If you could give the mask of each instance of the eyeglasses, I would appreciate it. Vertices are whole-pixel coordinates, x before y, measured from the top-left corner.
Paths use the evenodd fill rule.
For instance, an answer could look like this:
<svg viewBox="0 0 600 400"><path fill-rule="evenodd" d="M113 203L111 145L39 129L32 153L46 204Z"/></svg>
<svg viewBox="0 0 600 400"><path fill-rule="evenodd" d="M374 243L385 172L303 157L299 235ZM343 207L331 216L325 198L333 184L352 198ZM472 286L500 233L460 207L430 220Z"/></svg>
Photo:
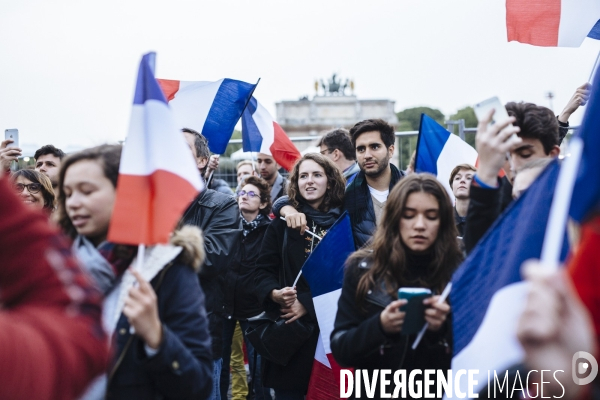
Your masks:
<svg viewBox="0 0 600 400"><path fill-rule="evenodd" d="M250 198L259 197L261 196L259 194L254 192L255 191L249 191L247 192L243 190L241 190L236 193L238 197L239 197L243 196L247 194Z"/></svg>
<svg viewBox="0 0 600 400"><path fill-rule="evenodd" d="M17 192L17 193L21 193L26 187L28 191L28 192L32 194L36 194L37 193L41 190L42 186L42 185L38 183L35 183L27 184L18 183L14 185Z"/></svg>

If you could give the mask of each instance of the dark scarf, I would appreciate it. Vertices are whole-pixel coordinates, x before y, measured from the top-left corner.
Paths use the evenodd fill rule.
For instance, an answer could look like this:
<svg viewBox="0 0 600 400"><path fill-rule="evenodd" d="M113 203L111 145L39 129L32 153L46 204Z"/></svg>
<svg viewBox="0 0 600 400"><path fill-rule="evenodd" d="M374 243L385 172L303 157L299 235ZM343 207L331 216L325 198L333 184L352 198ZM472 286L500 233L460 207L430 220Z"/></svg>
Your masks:
<svg viewBox="0 0 600 400"><path fill-rule="evenodd" d="M133 246L115 245L114 243L104 242L100 244L97 248L83 236L78 236L73 243L73 248L86 269L94 279L98 287L104 295L110 293L121 277L133 260L137 252L137 248Z"/></svg>
<svg viewBox="0 0 600 400"><path fill-rule="evenodd" d="M263 214L259 213L255 219L253 221L249 222L245 220L244 216L240 213L241 218L243 227L243 236L245 237L253 231L259 226L260 222L264 217Z"/></svg>
<svg viewBox="0 0 600 400"><path fill-rule="evenodd" d="M303 213L316 224L324 228L328 228L335 223L341 214L341 210L339 207L330 209L329 211L325 212L317 210L307 204L303 202L299 202L299 211Z"/></svg>

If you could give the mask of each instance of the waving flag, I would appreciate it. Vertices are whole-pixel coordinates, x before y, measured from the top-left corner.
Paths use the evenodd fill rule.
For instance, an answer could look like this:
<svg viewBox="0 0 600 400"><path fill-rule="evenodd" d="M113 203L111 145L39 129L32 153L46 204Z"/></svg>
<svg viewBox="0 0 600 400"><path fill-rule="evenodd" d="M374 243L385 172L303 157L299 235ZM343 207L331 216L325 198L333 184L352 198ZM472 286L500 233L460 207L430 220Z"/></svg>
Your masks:
<svg viewBox="0 0 600 400"><path fill-rule="evenodd" d="M308 400L338 399L340 392L340 367L333 358L330 347L330 335L333 330L338 302L342 288L345 260L355 249L349 215L345 212L329 230L319 244L306 261L302 269L302 274L309 284L320 331L307 397Z"/></svg>
<svg viewBox="0 0 600 400"><path fill-rule="evenodd" d="M142 244L149 245L168 242L170 234L186 208L204 186L182 132L176 123L162 91L153 75L154 53L150 53L143 56L140 64L135 92L129 131L121 158L115 203L107 240L117 243L137 245Z"/></svg>
<svg viewBox="0 0 600 400"><path fill-rule="evenodd" d="M523 195L511 205L490 229L470 255L455 273L452 280L453 288L450 296L453 312L454 357L452 363L452 370L467 369L481 371L473 378L479 383L474 392L480 391L488 381L487 371L496 371L500 373L521 361L523 353L516 337L517 323L526 300L528 286L521 278L520 268L523 261L534 258L540 258L552 197L557 181L559 169L558 161L554 160ZM567 254L568 244L564 240L561 255L563 261ZM467 384L465 379L460 389L465 393Z"/></svg>
<svg viewBox="0 0 600 400"><path fill-rule="evenodd" d="M538 46L561 47L579 47L586 36L600 41L600 2L596 0L506 0L506 20L508 41L516 41Z"/></svg>
<svg viewBox="0 0 600 400"><path fill-rule="evenodd" d="M187 127L197 131L207 138L210 150L214 153L223 154L233 133L234 129L257 85L233 79L222 79L216 82L194 81L184 81L157 79L173 112L175 119L181 128Z"/></svg>
<svg viewBox="0 0 600 400"><path fill-rule="evenodd" d="M453 193L448 181L452 170L459 164L469 164L475 166L477 162L478 155L475 149L457 136L450 132L427 115L422 114L421 119L415 159L415 168L416 172L427 172L435 175L446 189L453 200L454 198Z"/></svg>
<svg viewBox="0 0 600 400"><path fill-rule="evenodd" d="M579 169L573 191L570 213L571 217L581 223L592 211L598 211L600 204L600 181L599 177L600 165L600 157L597 155L600 150L600 73L596 73L583 121L580 128L572 140L581 140L583 143L583 151L579 165Z"/></svg>
<svg viewBox="0 0 600 400"><path fill-rule="evenodd" d="M277 122L276 123L270 114L253 96L242 116L242 128L243 150L246 152L258 152L269 155L272 155L276 162L290 172L297 159L301 158L301 154Z"/></svg>

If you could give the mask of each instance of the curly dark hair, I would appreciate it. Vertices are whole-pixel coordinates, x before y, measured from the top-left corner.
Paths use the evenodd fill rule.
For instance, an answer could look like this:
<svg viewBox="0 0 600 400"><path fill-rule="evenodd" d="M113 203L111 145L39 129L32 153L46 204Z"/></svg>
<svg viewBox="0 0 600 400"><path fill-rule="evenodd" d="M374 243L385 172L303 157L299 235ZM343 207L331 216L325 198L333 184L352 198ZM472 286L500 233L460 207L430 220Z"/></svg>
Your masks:
<svg viewBox="0 0 600 400"><path fill-rule="evenodd" d="M263 179L259 177L255 176L246 176L240 184L240 187L249 184L256 186L259 190L260 194L260 199L262 203L267 203L263 209L259 209L259 213L267 217L270 213L272 208L272 204L270 191L269 184Z"/></svg>
<svg viewBox="0 0 600 400"><path fill-rule="evenodd" d="M365 132L378 131L384 144L388 148L395 143L395 130L393 126L389 124L385 121L381 119L369 119L358 122L354 125L350 130L351 139L353 147L356 147L356 141L359 136Z"/></svg>
<svg viewBox="0 0 600 400"><path fill-rule="evenodd" d="M35 160L44 155L50 154L60 159L61 160L65 157L65 153L60 149L51 144L40 147L36 152L35 151L34 158Z"/></svg>
<svg viewBox="0 0 600 400"><path fill-rule="evenodd" d="M33 170L26 169L22 169L14 172L11 176L10 179L13 184L16 183L17 177L22 177L34 183L38 183L42 186L41 191L44 202L44 210L50 213L53 211L56 203L56 197L50 179L45 175L37 171Z"/></svg>
<svg viewBox="0 0 600 400"><path fill-rule="evenodd" d="M342 207L345 190L345 180L336 166L330 159L318 153L308 153L298 160L295 164L289 176L290 182L287 189L290 202L293 207L298 209L303 199L299 192L298 182L300 165L307 160L312 160L322 167L325 172L327 178L328 186L323 200L319 207L319 211L326 212L333 208Z"/></svg>
<svg viewBox="0 0 600 400"><path fill-rule="evenodd" d="M439 207L440 224L437 237L432 246L433 260L428 271L428 276L418 283L423 286L441 292L462 260L462 256L457 239L457 232L454 220L454 212L448 193L439 181L432 174L423 173L409 175L401 180L390 193L384 208L380 224L377 228L372 243L367 247L352 254L346 264L367 258L373 260L373 265L361 278L358 283L356 296L357 304L362 304L366 296L367 292L383 282L388 293L396 298L398 288L404 286L415 284L407 281L407 249L401 238L400 221L409 196L416 192L423 192L433 195L437 200Z"/></svg>
<svg viewBox="0 0 600 400"><path fill-rule="evenodd" d="M58 218L58 225L62 228L63 232L72 238L76 238L77 232L68 215L65 204L66 200L63 188L65 174L68 168L74 164L81 161L88 160L96 161L100 164L107 179L109 179L116 189L122 148L122 145L110 145L106 144L95 147L86 149L70 155L62 162L59 173Z"/></svg>
<svg viewBox="0 0 600 400"><path fill-rule="evenodd" d="M531 103L519 102L520 103L510 102L505 105L509 116L513 116L517 119L512 125L520 127L519 137L540 140L547 156L555 146L559 145L559 127L557 119L552 111L548 108Z"/></svg>

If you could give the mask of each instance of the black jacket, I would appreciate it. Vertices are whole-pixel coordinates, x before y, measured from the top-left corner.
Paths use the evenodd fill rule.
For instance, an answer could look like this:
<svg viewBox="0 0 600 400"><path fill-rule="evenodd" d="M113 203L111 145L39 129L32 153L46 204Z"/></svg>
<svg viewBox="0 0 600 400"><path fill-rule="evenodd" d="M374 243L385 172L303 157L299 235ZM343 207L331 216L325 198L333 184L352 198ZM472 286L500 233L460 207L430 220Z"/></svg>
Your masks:
<svg viewBox="0 0 600 400"><path fill-rule="evenodd" d="M231 197L234 194L232 190L229 186L226 181L222 180L223 179L212 178L208 187L211 189L221 193L230 195Z"/></svg>
<svg viewBox="0 0 600 400"><path fill-rule="evenodd" d="M367 183L364 172L360 171L354 180L347 186L344 198L344 208L349 214L351 222L356 249L363 247L372 237L376 227L376 218L371 196ZM390 163L391 173L391 177L389 189L391 191L396 184L405 176L404 172L400 171L394 165Z"/></svg>
<svg viewBox="0 0 600 400"><path fill-rule="evenodd" d="M183 225L192 225L201 228L204 236L204 243L206 254L206 259L199 274L200 284L206 296L206 309L209 317L212 342L213 360L222 358L222 338L223 322L221 317L224 313L224 280L228 269L239 260L238 246L242 235L242 226L237 203L234 197L209 189L205 189L192 203L184 214L182 221Z"/></svg>
<svg viewBox="0 0 600 400"><path fill-rule="evenodd" d="M270 294L273 289L280 289L286 286L292 286L295 279L305 261L305 242L308 234L300 235L299 231L287 227L285 222L279 219L275 219L271 222L265 233L259 257L256 262L255 283L255 291L264 309L268 309L279 306L270 299ZM312 335L302 346L291 359L287 366L276 365L265 359L263 374L263 386L271 388L307 392L319 333L318 325ZM297 284L297 299L307 309L307 314L301 318L316 325L317 321L311 294L307 281L301 276ZM284 285L280 284L280 278L285 274Z"/></svg>
<svg viewBox="0 0 600 400"><path fill-rule="evenodd" d="M265 233L271 221L268 217L263 217L259 222L258 227L252 231L245 237L241 235L241 242L238 246L240 253L240 260L231 268L227 272L225 283L224 316L227 318L246 319L259 314L264 310L256 295L254 288L255 265L260 253L261 247Z"/></svg>
<svg viewBox="0 0 600 400"><path fill-rule="evenodd" d="M416 350L410 349L416 335L407 336L400 334L389 335L384 332L380 324L380 314L389 303L396 300L383 290L372 290L367 294L364 307L358 306L355 298L359 279L370 267L370 260L354 260L346 269L334 327L331 336L331 348L333 356L341 366L368 370L371 377L374 369L391 369L392 373L399 369L405 369L407 378L412 369L440 369L445 371L450 369L452 353L449 344L451 340L450 329L451 323L448 318L439 332L427 331ZM375 393L375 398L379 398L380 393L379 386ZM361 390L364 397L365 391L364 385Z"/></svg>
<svg viewBox="0 0 600 400"><path fill-rule="evenodd" d="M500 183L498 188L492 189L483 188L472 184L470 188L469 199L469 205L467 215L464 226L463 242L465 246L466 253L469 254L504 210L505 210L512 201L512 185L505 176L497 181Z"/></svg>
<svg viewBox="0 0 600 400"><path fill-rule="evenodd" d="M172 266L168 266L150 282L157 294L159 316L163 326L163 342L157 354L149 359L146 354L143 340L130 332L130 325L125 315L121 314L114 333L117 350L110 369L107 393L107 399L189 399L208 398L212 389L213 363L210 354L210 340L207 317L204 309L205 297L196 278L196 274L191 267L175 262Z"/></svg>

